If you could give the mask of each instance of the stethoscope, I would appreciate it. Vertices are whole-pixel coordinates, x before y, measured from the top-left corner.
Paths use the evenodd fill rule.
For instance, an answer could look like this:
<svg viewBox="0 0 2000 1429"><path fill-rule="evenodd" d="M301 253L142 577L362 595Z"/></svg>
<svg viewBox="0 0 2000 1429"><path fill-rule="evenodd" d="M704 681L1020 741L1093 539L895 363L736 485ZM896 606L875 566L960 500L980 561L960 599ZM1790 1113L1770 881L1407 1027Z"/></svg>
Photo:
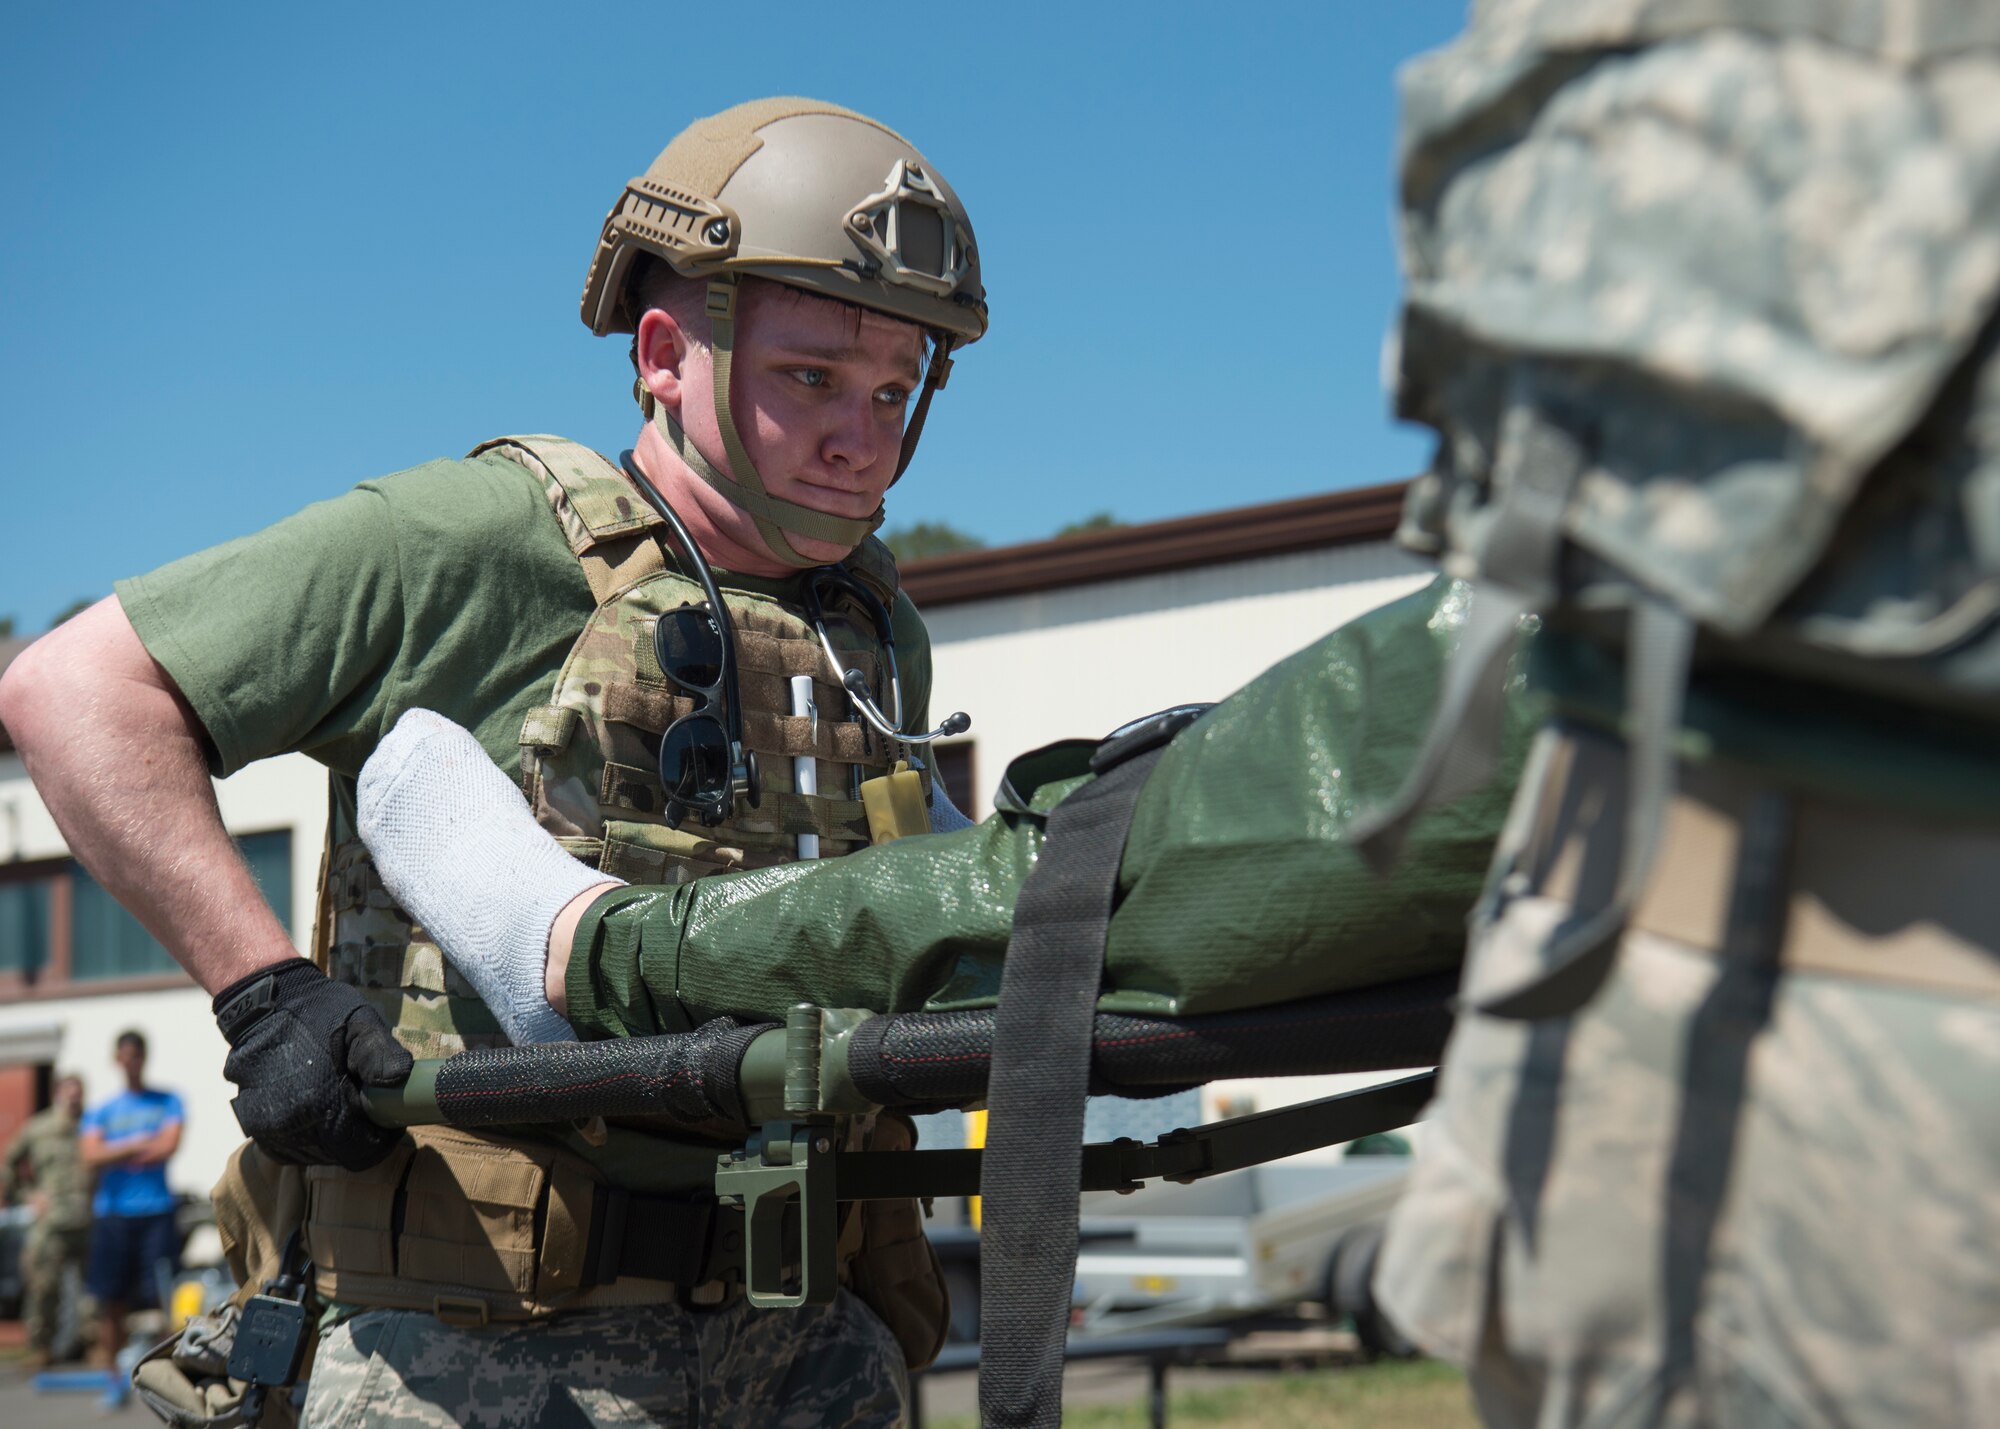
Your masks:
<svg viewBox="0 0 2000 1429"><path fill-rule="evenodd" d="M920 734L903 733L900 728L904 711L891 617L876 594L842 565L837 563L805 571L805 603L807 614L831 667L841 675L841 683L854 707L864 720L888 739L908 745L926 744L969 731L971 720L963 711L951 713L936 729ZM831 641L826 624L829 601L822 588L827 588L860 604L875 624L879 642L885 653L889 677L890 710L886 715L875 699L866 676L860 669L846 666Z"/></svg>

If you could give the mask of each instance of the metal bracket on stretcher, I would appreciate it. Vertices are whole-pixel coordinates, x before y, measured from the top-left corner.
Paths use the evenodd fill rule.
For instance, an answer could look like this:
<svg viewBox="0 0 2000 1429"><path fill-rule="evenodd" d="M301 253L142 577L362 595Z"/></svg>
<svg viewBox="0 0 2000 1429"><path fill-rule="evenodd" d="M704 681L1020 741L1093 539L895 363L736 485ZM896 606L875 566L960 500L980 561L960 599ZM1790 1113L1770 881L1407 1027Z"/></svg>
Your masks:
<svg viewBox="0 0 2000 1429"><path fill-rule="evenodd" d="M978 1195L983 1151L976 1149L871 1152L836 1150L829 1122L770 1122L744 1149L720 1160L714 1180L718 1201L745 1209L745 1292L758 1307L788 1307L832 1301L838 1283L835 1253L841 1204L859 1200ZM1126 1138L1084 1145L1081 1191L1135 1191L1145 1180L1162 1179L1184 1183L1411 1124L1432 1096L1435 1073L1425 1072L1393 1082L1288 1107L1167 1133L1151 1144ZM787 1245L799 1246L798 1276L788 1280Z"/></svg>

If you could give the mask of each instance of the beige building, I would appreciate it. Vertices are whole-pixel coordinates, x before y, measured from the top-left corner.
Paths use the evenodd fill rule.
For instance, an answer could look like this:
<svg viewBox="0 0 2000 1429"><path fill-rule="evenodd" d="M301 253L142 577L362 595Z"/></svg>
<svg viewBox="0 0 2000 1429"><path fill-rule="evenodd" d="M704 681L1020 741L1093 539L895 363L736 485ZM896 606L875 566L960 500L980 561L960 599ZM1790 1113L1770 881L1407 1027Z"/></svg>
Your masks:
<svg viewBox="0 0 2000 1429"><path fill-rule="evenodd" d="M905 585L926 617L936 653L932 719L961 708L973 717L968 738L940 744L941 762L955 789L970 788L975 818L991 810L990 794L1011 757L1061 738L1098 736L1133 718L1181 703L1219 700L1277 661L1356 615L1421 586L1430 569L1391 543L1404 488L1397 483L912 563Z"/></svg>
<svg viewBox="0 0 2000 1429"><path fill-rule="evenodd" d="M205 1193L242 1137L228 1103L234 1090L221 1075L227 1047L211 1016L208 996L193 984L152 937L74 861L5 735L0 729L0 1140L49 1099L49 1083L55 1072L80 1072L92 1105L122 1089L123 1079L111 1056L117 1034L138 1029L149 1042L148 1081L181 1094L189 1113L181 1148L167 1169L174 1189ZM310 931L327 804L326 772L303 755L260 762L215 785L220 808L270 900L302 948ZM0 668L25 643L0 644Z"/></svg>
<svg viewBox="0 0 2000 1429"><path fill-rule="evenodd" d="M1174 704L1222 698L1266 667L1361 612L1422 585L1428 570L1390 543L1403 488L1395 484L912 563L906 584L929 620L935 651L933 717L961 708L974 719L970 735L943 748L940 764L963 808L977 818L990 810L990 793L1012 756L1058 738L1100 735L1131 718ZM240 1138L221 1071L226 1049L209 1013L208 999L73 860L0 729L0 1139L46 1099L53 1070L80 1070L94 1101L117 1090L110 1048L119 1030L138 1027L152 1043L151 1079L182 1094L189 1108L188 1134L169 1174L178 1189L205 1191ZM292 756L261 762L215 786L226 824L241 841L265 892L303 948L308 938L326 807L326 775L308 759ZM1208 1106L1272 1105L1333 1089L1332 1079L1292 1079L1281 1083L1219 1084L1207 1093ZM25 642L0 642L0 669Z"/></svg>

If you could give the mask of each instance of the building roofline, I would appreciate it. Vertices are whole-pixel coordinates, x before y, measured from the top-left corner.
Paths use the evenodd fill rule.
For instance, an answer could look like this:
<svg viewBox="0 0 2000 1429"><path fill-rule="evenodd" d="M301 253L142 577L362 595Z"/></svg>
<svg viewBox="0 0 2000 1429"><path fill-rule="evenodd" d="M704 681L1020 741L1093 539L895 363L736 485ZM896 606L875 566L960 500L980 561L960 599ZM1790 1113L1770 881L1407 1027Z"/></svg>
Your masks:
<svg viewBox="0 0 2000 1429"><path fill-rule="evenodd" d="M1117 527L1035 542L914 560L901 567L902 586L919 606L933 608L1016 594L1064 588L1316 549L1387 540L1396 530L1408 481L1397 481L1273 503L1215 511L1172 520ZM30 643L30 638L0 638L0 672ZM14 748L4 726L0 724L0 753Z"/></svg>
<svg viewBox="0 0 2000 1429"><path fill-rule="evenodd" d="M12 662L32 641L33 637L8 636L0 638L0 673L3 673ZM13 742L4 725L0 723L0 753L12 752L14 748Z"/></svg>
<svg viewBox="0 0 2000 1429"><path fill-rule="evenodd" d="M1399 481L1261 505L1229 509L1159 522L1113 528L1029 543L913 560L901 567L902 586L921 609L1036 591L1042 591L1309 550L1389 539L1396 530L1408 481Z"/></svg>

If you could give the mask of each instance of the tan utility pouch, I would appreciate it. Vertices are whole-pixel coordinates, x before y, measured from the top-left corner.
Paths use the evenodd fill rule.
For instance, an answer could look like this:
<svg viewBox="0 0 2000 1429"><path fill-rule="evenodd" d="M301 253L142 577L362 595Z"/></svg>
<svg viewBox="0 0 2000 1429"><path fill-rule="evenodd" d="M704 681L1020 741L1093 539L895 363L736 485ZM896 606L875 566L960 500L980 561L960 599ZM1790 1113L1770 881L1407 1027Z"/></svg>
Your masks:
<svg viewBox="0 0 2000 1429"><path fill-rule="evenodd" d="M333 1167L307 1167L307 1241L317 1272L316 1287L323 1298L349 1304L428 1311L450 1324L470 1325L535 1319L573 1308L656 1303L682 1298L675 1283L632 1276L587 1286L585 1270L599 1176L588 1162L561 1147L434 1126L413 1128L381 1164L356 1174Z"/></svg>
<svg viewBox="0 0 2000 1429"><path fill-rule="evenodd" d="M914 1199L860 1201L861 1245L846 1271L847 1284L890 1329L903 1351L907 1367L914 1372L935 1361L945 1342L949 1328L950 1304L941 1264L924 1231L920 1204ZM879 1112L865 1143L867 1150L906 1151L914 1149L916 1137L912 1123L899 1113Z"/></svg>
<svg viewBox="0 0 2000 1429"><path fill-rule="evenodd" d="M192 1322L182 1332L154 1349L137 1369L135 1386L149 1407L167 1423L186 1429L249 1423L243 1417L244 1383L227 1378L226 1365L241 1305L280 1274L285 1247L303 1219L305 1196L303 1168L276 1163L251 1142L244 1142L233 1155L210 1195L227 1265L239 1288L230 1303ZM298 1419L285 1390L273 1388L264 1398L256 1429L291 1429ZM318 1340L313 1328L299 1375L300 1384L309 1376ZM308 1326L316 1326L317 1316L308 1315Z"/></svg>

